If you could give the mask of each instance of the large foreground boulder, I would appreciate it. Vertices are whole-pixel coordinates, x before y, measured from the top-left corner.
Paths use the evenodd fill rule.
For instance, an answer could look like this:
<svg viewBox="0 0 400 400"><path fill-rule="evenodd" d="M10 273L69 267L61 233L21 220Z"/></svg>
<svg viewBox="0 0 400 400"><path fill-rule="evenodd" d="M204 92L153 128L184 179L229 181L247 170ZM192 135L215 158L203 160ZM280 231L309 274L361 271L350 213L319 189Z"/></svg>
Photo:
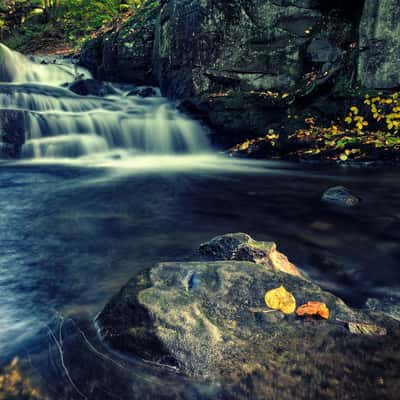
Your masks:
<svg viewBox="0 0 400 400"><path fill-rule="evenodd" d="M341 300L312 282L258 264L241 261L180 262L159 264L148 273L141 274L128 283L106 306L97 319L102 337L114 347L158 364L172 365L188 375L233 383L240 381L231 398L240 398L239 391L244 390L243 399L251 393L253 398L272 398L279 393L285 393L286 397L299 399L324 398L327 391L343 399L386 392L374 383L381 378L389 385L397 385L390 369L399 367L400 334L397 322L385 317L352 310ZM329 321L318 318L306 319L267 308L264 300L265 292L283 286L293 294L298 306L311 301L318 301L326 304L330 312ZM349 330L348 321L379 324L386 329L387 336L354 335ZM303 389L301 381L306 378L308 383Z"/></svg>

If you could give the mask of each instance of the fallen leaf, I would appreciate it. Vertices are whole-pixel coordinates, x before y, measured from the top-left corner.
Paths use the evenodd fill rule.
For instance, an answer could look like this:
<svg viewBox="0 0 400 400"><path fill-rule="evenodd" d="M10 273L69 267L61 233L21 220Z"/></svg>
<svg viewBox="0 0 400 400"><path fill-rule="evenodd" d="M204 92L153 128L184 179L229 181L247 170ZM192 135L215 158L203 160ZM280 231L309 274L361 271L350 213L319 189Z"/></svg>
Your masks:
<svg viewBox="0 0 400 400"><path fill-rule="evenodd" d="M386 328L371 324L362 323L348 322L348 326L349 330L352 334L363 335L379 336L383 336L387 335L387 331Z"/></svg>
<svg viewBox="0 0 400 400"><path fill-rule="evenodd" d="M320 302L314 301L310 301L305 304L301 305L296 311L297 316L308 316L315 315L320 316L320 317L325 319L329 319L329 310L326 304Z"/></svg>
<svg viewBox="0 0 400 400"><path fill-rule="evenodd" d="M286 314L290 314L294 312L296 308L296 301L294 297L291 293L286 290L284 286L280 286L278 288L270 290L265 293L265 302L268 307L277 310L279 310Z"/></svg>

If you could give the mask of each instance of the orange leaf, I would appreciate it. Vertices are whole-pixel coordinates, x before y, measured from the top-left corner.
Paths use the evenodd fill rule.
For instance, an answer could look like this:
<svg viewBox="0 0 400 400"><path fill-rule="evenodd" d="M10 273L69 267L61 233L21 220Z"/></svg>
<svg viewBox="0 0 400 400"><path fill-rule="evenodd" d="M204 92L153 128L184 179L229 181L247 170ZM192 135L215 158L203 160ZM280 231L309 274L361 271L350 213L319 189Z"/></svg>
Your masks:
<svg viewBox="0 0 400 400"><path fill-rule="evenodd" d="M325 319L329 319L329 310L326 304L320 302L314 301L310 301L305 304L301 305L296 311L297 316L306 316L317 315Z"/></svg>

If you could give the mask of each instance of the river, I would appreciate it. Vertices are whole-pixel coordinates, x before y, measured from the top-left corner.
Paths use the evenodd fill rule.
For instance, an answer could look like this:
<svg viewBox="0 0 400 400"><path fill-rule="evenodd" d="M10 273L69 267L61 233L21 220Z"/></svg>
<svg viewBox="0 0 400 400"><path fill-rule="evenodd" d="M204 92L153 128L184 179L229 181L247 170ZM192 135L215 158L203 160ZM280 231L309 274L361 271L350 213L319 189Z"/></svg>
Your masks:
<svg viewBox="0 0 400 400"><path fill-rule="evenodd" d="M47 66L20 59L19 78L3 84L0 93L0 108L28 112L28 136L21 160L3 162L0 167L0 368L8 365L18 356L17 367L26 384L38 389L44 399L198 399L225 398L223 385L189 380L173 371L116 353L107 347L98 339L94 319L108 300L135 274L161 261L195 260L198 245L216 235L231 232L246 232L258 240L273 240L289 258L312 278L356 307L361 306L370 298L385 298L399 304L400 272L400 171L396 169L355 168L237 160L218 155L207 144L206 132L197 123L180 114L173 104L159 96L147 99L127 95L133 88L114 85L116 93L102 98L76 96L60 85L73 76L73 65L65 66L48 82ZM347 209L324 204L320 199L325 189L343 184L363 199L359 206ZM27 71L43 71L33 76L20 73L25 65Z"/></svg>

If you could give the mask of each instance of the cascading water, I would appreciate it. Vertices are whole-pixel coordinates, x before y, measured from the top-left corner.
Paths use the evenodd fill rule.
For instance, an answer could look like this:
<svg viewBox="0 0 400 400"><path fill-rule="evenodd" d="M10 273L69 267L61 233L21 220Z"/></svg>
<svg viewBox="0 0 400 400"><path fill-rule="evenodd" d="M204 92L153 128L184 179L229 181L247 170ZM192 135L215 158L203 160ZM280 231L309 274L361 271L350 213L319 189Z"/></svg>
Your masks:
<svg viewBox="0 0 400 400"><path fill-rule="evenodd" d="M77 95L68 89L69 84L73 82L77 76L87 78L91 77L88 71L78 68L64 59L51 64L43 64L27 58L0 44L0 110L12 110L20 112L25 137L20 156L27 158L73 158L97 155L120 157L125 154L140 152L158 154L185 153L197 153L206 152L208 147L205 132L198 123L181 114L176 107L156 91L154 96L144 98L132 93L132 87L107 84L109 95L102 97Z"/></svg>

